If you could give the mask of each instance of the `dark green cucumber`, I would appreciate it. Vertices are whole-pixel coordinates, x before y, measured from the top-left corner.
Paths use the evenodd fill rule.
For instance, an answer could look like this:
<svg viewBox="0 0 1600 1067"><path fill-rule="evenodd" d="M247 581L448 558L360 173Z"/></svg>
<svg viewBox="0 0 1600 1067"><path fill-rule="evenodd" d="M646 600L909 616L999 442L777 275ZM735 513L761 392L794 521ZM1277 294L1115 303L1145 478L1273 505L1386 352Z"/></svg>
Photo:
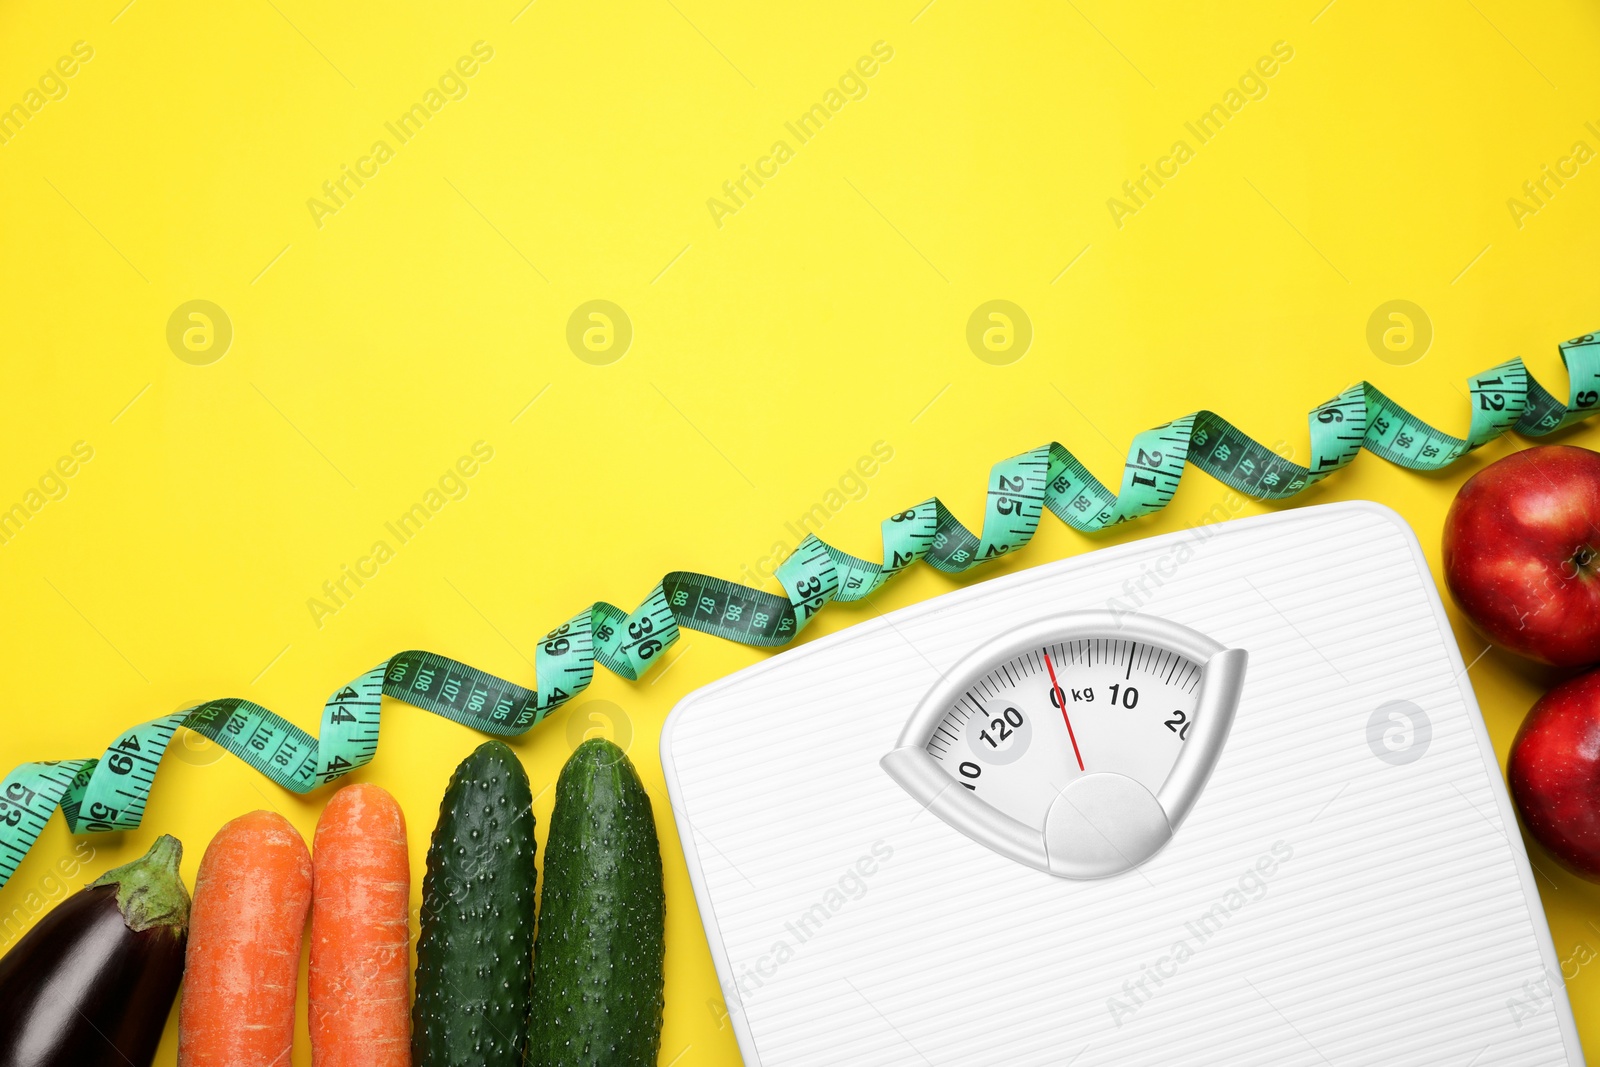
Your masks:
<svg viewBox="0 0 1600 1067"><path fill-rule="evenodd" d="M609 741L597 737L581 744L561 771L548 834L534 974L534 1002L527 1061L533 1067L644 1067L657 1064L663 1011L664 897L660 853L650 800L625 753Z"/></svg>
<svg viewBox="0 0 1600 1067"><path fill-rule="evenodd" d="M521 1067L531 1003L532 956L536 901L535 824L527 775L513 750L497 740L481 745L457 767L445 792L426 861L412 1020L412 1060L414 1067Z"/></svg>

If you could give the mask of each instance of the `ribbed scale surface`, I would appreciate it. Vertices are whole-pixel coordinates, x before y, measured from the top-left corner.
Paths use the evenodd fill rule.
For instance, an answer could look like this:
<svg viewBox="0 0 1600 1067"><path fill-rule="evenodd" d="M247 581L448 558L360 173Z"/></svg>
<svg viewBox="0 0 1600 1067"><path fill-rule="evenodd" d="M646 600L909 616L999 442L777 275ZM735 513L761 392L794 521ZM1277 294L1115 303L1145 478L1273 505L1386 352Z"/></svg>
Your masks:
<svg viewBox="0 0 1600 1067"><path fill-rule="evenodd" d="M1583 1062L1562 989L1520 1020L1507 1003L1559 969L1497 764L1425 562L1409 529L1386 508L1354 504L1309 508L1132 543L1007 576L855 626L694 693L675 709L662 743L676 818L743 1052L751 1065L1172 1065L1539 1065ZM1015 864L962 836L913 802L878 766L920 697L961 654L1024 617L1107 606L1160 614L1251 652L1239 716L1212 780L1171 845L1139 870L1104 882L1066 882ZM1376 757L1368 739L1369 716L1395 699L1413 702L1431 719L1432 738L1420 759L1397 766Z"/></svg>

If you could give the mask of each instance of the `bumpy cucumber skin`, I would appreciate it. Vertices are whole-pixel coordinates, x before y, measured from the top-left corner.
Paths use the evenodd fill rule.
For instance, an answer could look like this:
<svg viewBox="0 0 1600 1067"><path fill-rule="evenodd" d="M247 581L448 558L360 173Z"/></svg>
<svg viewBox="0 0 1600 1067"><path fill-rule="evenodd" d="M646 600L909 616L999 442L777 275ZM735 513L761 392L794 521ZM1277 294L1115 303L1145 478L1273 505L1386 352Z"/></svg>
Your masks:
<svg viewBox="0 0 1600 1067"><path fill-rule="evenodd" d="M529 1067L644 1067L657 1063L662 1022L665 906L660 852L650 800L623 750L600 737L580 744L560 774L547 842L541 908L535 956L534 1005L528 1047Z"/></svg>
<svg viewBox="0 0 1600 1067"><path fill-rule="evenodd" d="M513 750L497 740L481 745L457 767L445 792L426 861L412 1018L412 1062L415 1067L522 1067L531 1002L532 953L536 903L535 828L528 777Z"/></svg>

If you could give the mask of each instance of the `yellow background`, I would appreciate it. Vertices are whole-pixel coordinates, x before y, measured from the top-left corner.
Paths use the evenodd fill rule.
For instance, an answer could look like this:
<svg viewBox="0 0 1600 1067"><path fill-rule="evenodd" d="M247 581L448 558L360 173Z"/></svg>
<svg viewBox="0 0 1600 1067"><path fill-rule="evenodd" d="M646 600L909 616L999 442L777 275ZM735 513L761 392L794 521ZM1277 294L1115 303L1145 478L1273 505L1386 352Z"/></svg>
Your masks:
<svg viewBox="0 0 1600 1067"><path fill-rule="evenodd" d="M0 424L0 506L18 502L77 440L95 455L0 553L6 704L0 763L96 755L120 727L212 696L249 696L311 729L330 690L401 648L431 648L529 685L536 637L598 597L631 608L669 568L740 577L880 439L895 455L825 527L830 542L874 556L880 518L935 493L975 525L990 463L1057 438L1113 485L1133 433L1202 406L1305 458L1305 410L1364 377L1441 427L1466 430L1465 376L1516 353L1564 397L1556 341L1600 325L1591 235L1600 223L1600 173L1592 162L1519 227L1506 202L1600 125L1600 12L1575 0L1540 7L1493 0L1151 6L1072 2L757 5L695 0L338 6L293 0L71 2L0 9L0 106L11 106L79 40L94 54L0 151L0 341L6 380ZM687 692L765 655L690 633L637 685L608 675L516 745L539 792L591 722L626 739L657 804L669 894L667 1014L660 1062L688 1067L738 1061L663 794L656 744L664 715ZM202 749L167 756L142 829L94 839L89 875L139 854L160 831L184 839L189 877L217 826L250 808L275 807L310 836L325 793L299 798ZM391 703L377 761L359 776L392 789L410 817L416 881L446 776L480 738L419 710ZM1502 441L1442 476L1414 476L1367 455L1301 500L1378 499L1407 515L1435 563L1443 511L1467 472L1526 442ZM307 604L480 439L495 458L339 611L316 625ZM1032 546L966 581L1193 524L1227 492L1192 474L1164 514L1102 538L1083 538L1047 517ZM1521 717L1549 678L1494 651L1470 669L1502 761ZM1600 949L1600 892L1534 855L1560 955ZM964 341L972 309L998 297L1024 307L1035 333L1030 352L1008 367L980 362ZM590 299L614 300L632 319L632 347L609 367L581 362L565 343L568 315ZM1404 367L1379 360L1365 342L1369 314L1396 297L1424 307L1435 333L1426 357ZM235 336L219 362L190 366L167 347L167 318L192 298L223 307ZM1201 147L1185 129L1279 40L1295 52L1219 135ZM74 847L58 816L0 898L0 917L59 892L51 867ZM784 130L880 40L894 55L808 144ZM384 130L480 40L494 54L406 145ZM829 607L808 639L961 584L920 567L863 605ZM1182 137L1196 156L1119 229L1105 202ZM719 228L706 203L781 138L795 155ZM306 203L381 138L395 156L319 227ZM1591 1053L1600 1051L1600 977L1575 963L1568 986ZM1452 614L1467 661L1484 645ZM158 1062L175 1062L171 1028Z"/></svg>

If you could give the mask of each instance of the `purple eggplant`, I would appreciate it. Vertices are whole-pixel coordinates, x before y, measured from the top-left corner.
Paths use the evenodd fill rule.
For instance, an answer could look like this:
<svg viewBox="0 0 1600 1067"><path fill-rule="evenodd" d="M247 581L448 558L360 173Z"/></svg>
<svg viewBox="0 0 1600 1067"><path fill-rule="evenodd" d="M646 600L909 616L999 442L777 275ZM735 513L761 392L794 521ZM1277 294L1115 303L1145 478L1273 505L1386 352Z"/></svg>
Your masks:
<svg viewBox="0 0 1600 1067"><path fill-rule="evenodd" d="M0 1067L150 1067L183 975L190 898L178 874L183 847L174 837L162 835L143 858L108 872L46 914L0 961Z"/></svg>

